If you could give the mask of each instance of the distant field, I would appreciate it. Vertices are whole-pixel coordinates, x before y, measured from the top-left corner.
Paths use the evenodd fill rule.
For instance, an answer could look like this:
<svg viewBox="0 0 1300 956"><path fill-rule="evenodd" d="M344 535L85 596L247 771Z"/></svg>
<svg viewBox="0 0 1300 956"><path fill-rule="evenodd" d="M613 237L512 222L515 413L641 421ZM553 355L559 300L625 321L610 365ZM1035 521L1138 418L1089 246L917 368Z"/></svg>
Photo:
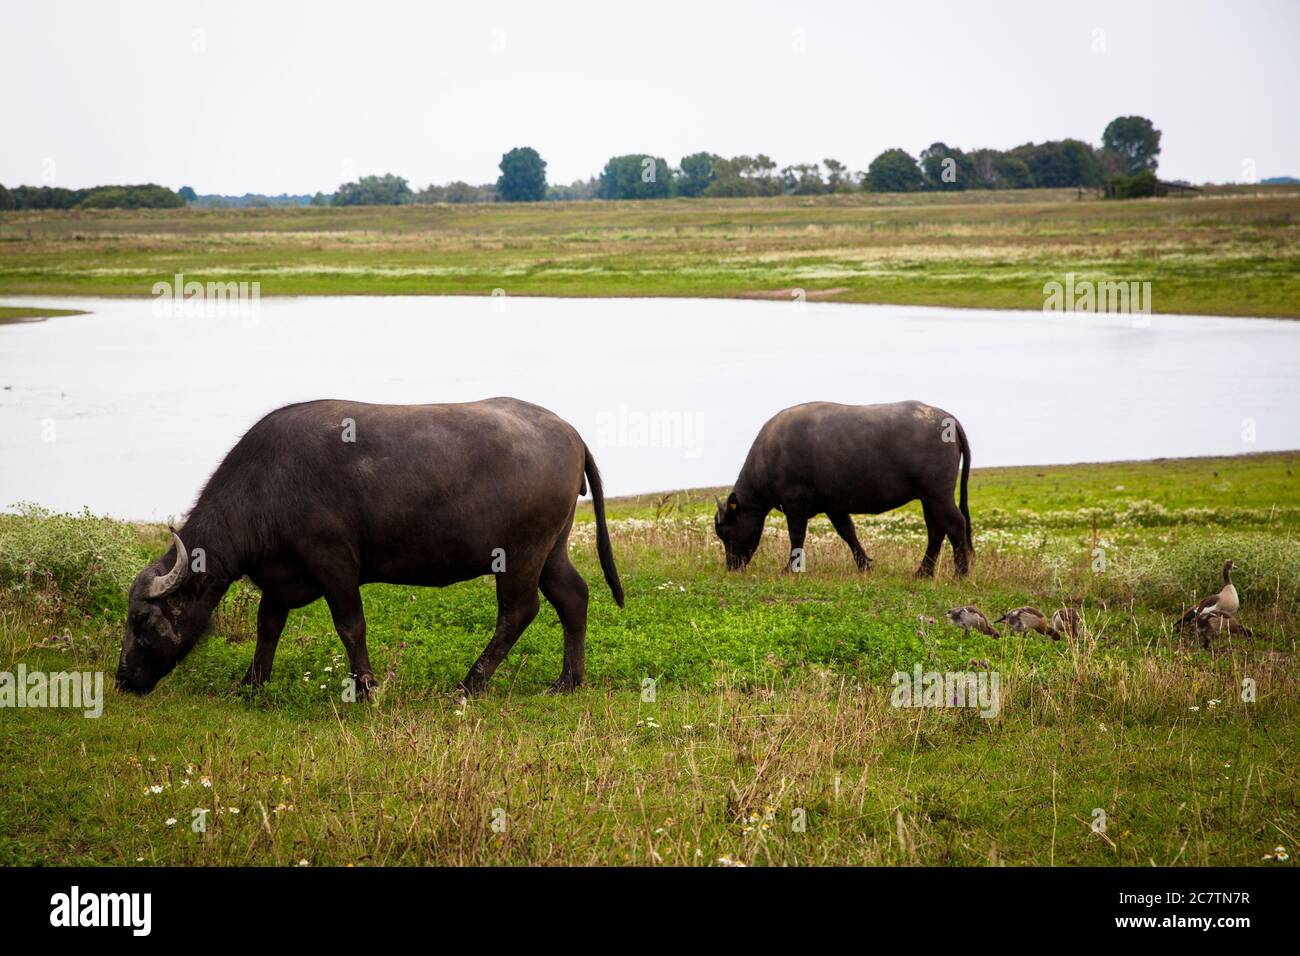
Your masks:
<svg viewBox="0 0 1300 956"><path fill-rule="evenodd" d="M1258 509L1291 527L1300 528L1300 516L1290 514L1289 509L1300 508L1300 451L1235 456L1030 466L980 467L972 469L969 488L972 502L978 500L987 520L990 511L1000 514L1022 510L1029 516L1080 509L1099 509L1103 525L1113 523L1114 516L1138 501L1158 501L1163 509L1200 512L1209 509L1225 517L1233 508ZM715 495L726 495L730 486L613 498L607 504L612 516L651 518L660 515L712 515ZM902 511L920 516L920 506L914 503ZM580 508L580 516L590 514L589 502Z"/></svg>
<svg viewBox="0 0 1300 956"><path fill-rule="evenodd" d="M710 524L707 490L613 502L611 533L628 600L620 611L599 577L589 511L570 536L574 562L592 585L587 687L563 698L541 694L560 669L562 630L548 604L506 659L485 697L463 702L455 685L489 637L495 612L492 582L483 578L440 590L372 585L363 589L371 655L385 688L375 704L341 704L342 648L321 601L290 617L270 682L255 693L237 687L253 650L255 590L237 584L218 611L213 634L148 698L109 696L99 720L68 710L6 710L0 718L0 864L581 864L1296 865L1266 860L1275 846L1300 847L1300 680L1295 664L1300 611L1300 451L1238 458L975 470L971 490L977 557L971 580L955 580L948 551L935 581L912 578L923 543L913 509L857 522L876 569L862 576L824 519L810 530L807 573L783 573L785 544L775 520L750 571L728 575ZM113 670L121 643L125 585L166 544L166 528L32 514L0 517L0 668ZM1001 681L1000 713L985 720L970 709L892 707L892 674L919 666L940 671L997 671ZM967 634L942 623L942 610L971 601L996 614L1023 603L1081 607L1087 630L1077 641ZM1257 634L1204 646L1170 626L1186 602L1216 588L1223 558L1240 560L1241 617ZM208 811L205 833L190 828L196 808Z"/></svg>
<svg viewBox="0 0 1300 956"><path fill-rule="evenodd" d="M0 293L149 295L153 283L183 272L187 279L260 281L262 295L345 294L488 294L498 287L510 295L788 297L798 288L817 300L1025 309L1041 309L1044 283L1072 273L1096 281L1150 280L1156 312L1300 317L1300 190L1281 187L1212 188L1201 198L1106 202L1068 190L755 199L244 210L102 211L0 214Z"/></svg>

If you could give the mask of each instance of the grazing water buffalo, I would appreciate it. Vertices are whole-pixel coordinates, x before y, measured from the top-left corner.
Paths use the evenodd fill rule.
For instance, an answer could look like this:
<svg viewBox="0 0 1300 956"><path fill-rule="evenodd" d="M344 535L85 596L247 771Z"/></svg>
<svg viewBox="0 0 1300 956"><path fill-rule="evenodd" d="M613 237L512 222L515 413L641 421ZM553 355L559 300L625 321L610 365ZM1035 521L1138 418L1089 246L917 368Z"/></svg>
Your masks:
<svg viewBox="0 0 1300 956"><path fill-rule="evenodd" d="M958 574L966 574L973 547L967 497L971 450L961 424L945 411L916 401L858 406L819 402L800 405L779 412L761 428L726 503L718 500L714 528L724 544L729 570L743 568L758 548L766 516L775 507L787 517L792 553L791 568L799 570L808 519L824 512L850 548L860 571L872 564L855 535L852 514L879 514L920 498L928 531L927 550L916 575L932 576L945 534L951 542ZM952 502L960 465L960 505Z"/></svg>
<svg viewBox="0 0 1300 956"><path fill-rule="evenodd" d="M374 687L359 585L372 582L439 587L487 574L495 574L498 614L492 638L463 681L466 692L480 691L539 610L538 589L556 609L564 630L563 669L551 690L569 690L583 682L588 586L568 559L567 540L578 498L590 485L597 526L597 550L605 579L620 607L624 601L606 526L602 485L592 454L572 426L545 409L509 397L471 403L402 406L326 400L286 406L267 415L247 432L212 475L167 554L137 576L129 593L128 616L117 676L119 689L146 694L191 650L208 626L210 616L232 582L245 575L263 592L257 615L257 646L244 683L259 684L270 675L275 650L289 611L325 597L361 696Z"/></svg>

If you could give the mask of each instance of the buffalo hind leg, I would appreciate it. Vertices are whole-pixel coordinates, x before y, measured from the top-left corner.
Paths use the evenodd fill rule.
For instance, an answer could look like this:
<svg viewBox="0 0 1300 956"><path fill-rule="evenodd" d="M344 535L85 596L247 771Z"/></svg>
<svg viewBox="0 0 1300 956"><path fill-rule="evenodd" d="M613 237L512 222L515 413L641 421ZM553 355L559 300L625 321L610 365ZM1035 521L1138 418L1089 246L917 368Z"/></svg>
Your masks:
<svg viewBox="0 0 1300 956"><path fill-rule="evenodd" d="M936 513L936 509L927 501L922 501L924 519L927 530L927 547L921 563L915 573L915 577L933 577L945 535L945 526Z"/></svg>
<svg viewBox="0 0 1300 956"><path fill-rule="evenodd" d="M801 514L793 514L787 509L786 514L790 540L790 558L786 567L786 571L803 571L806 567L806 554L804 550L808 517Z"/></svg>
<svg viewBox="0 0 1300 956"><path fill-rule="evenodd" d="M970 553L967 546L967 528L965 518L955 505L951 505L951 514L947 521L947 534L953 549L955 566L958 575L964 577L968 574Z"/></svg>
<svg viewBox="0 0 1300 956"><path fill-rule="evenodd" d="M871 570L872 562L861 545L857 537L852 517L846 513L828 513L828 517L832 523L836 531L849 547L852 553L856 566L859 571Z"/></svg>
<svg viewBox="0 0 1300 956"><path fill-rule="evenodd" d="M259 605L257 615L257 641L254 656L242 683L255 687L259 686L270 677L277 644L287 620L289 608L263 594Z"/></svg>
<svg viewBox="0 0 1300 956"><path fill-rule="evenodd" d="M567 536L565 534L552 552L542 570L540 585L543 596L555 607L564 631L564 648L562 672L549 689L551 693L570 692L582 684L585 670L585 646L589 593L588 584L569 560L567 552Z"/></svg>
<svg viewBox="0 0 1300 956"><path fill-rule="evenodd" d="M956 571L959 576L966 576L969 570L969 554L966 544L967 532L965 518L949 496L932 505L923 502L932 543L935 539L936 526L939 533L939 545L935 549L936 559L943 536L947 536L952 546ZM932 513L935 524L928 524Z"/></svg>
<svg viewBox="0 0 1300 956"><path fill-rule="evenodd" d="M539 582L535 571L530 575L521 575L516 572L498 574L496 583L498 610L496 626L491 639L462 682L461 690L468 695L482 693L497 668L513 647L520 635L534 619L540 608L538 593Z"/></svg>

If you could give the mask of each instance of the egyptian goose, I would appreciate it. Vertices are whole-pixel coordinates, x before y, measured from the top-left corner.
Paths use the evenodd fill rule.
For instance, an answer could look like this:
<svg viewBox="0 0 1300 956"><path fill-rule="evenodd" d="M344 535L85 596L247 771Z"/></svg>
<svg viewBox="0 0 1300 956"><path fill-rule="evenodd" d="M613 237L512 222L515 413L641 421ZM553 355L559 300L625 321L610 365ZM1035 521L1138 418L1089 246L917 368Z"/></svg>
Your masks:
<svg viewBox="0 0 1300 956"><path fill-rule="evenodd" d="M1186 611L1178 622L1180 626L1194 622L1199 618L1213 613L1222 614L1229 618L1235 617L1240 607L1239 595L1231 580L1231 572L1235 566L1233 559L1227 559L1223 566L1223 586L1219 592L1202 600L1194 607Z"/></svg>
<svg viewBox="0 0 1300 956"><path fill-rule="evenodd" d="M997 637L999 633L990 625L986 616L979 608L973 605L968 605L947 610L944 617L951 623L962 628L967 633L973 628L984 634Z"/></svg>
<svg viewBox="0 0 1300 956"><path fill-rule="evenodd" d="M1026 606L1009 611L994 623L1007 622L1012 633L1026 633L1033 631L1049 636L1054 640L1060 640L1061 635L1049 622L1045 615L1037 608Z"/></svg>
<svg viewBox="0 0 1300 956"><path fill-rule="evenodd" d="M1068 607L1062 607L1055 612L1052 618L1051 626L1056 631L1067 635L1073 638L1077 638L1082 626L1082 617L1076 609Z"/></svg>

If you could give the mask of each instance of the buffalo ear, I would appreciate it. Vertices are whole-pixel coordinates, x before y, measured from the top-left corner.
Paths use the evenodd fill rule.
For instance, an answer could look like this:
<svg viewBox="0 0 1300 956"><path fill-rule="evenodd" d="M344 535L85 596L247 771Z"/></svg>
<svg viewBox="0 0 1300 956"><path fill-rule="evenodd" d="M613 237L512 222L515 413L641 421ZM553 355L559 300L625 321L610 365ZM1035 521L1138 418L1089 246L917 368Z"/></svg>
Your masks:
<svg viewBox="0 0 1300 956"><path fill-rule="evenodd" d="M718 520L724 524L730 524L736 521L737 517L738 500L734 490L728 497L725 503L718 501Z"/></svg>

